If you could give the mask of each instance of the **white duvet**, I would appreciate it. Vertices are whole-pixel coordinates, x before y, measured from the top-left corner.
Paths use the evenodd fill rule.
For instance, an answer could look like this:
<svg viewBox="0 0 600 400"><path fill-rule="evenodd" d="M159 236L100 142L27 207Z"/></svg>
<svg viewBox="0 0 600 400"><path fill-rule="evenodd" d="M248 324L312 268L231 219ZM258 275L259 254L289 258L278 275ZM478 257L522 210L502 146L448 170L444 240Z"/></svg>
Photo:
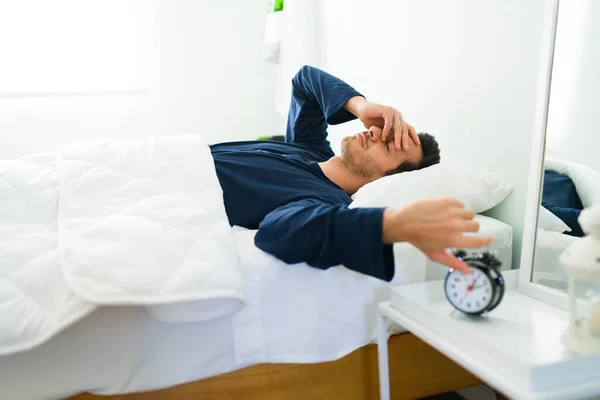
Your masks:
<svg viewBox="0 0 600 400"><path fill-rule="evenodd" d="M237 252L222 200L222 192L216 175L210 150L198 135L187 135L133 140L102 140L82 142L64 147L56 153L0 162L0 355L25 350L40 344L101 305L145 305L155 318L169 322L201 321L237 311L244 303L242 275Z"/></svg>

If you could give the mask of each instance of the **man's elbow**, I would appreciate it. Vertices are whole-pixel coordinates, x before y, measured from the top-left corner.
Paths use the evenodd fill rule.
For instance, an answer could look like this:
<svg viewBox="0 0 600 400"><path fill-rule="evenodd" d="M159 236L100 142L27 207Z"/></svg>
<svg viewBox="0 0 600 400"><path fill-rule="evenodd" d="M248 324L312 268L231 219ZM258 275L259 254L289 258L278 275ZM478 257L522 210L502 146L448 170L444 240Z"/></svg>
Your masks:
<svg viewBox="0 0 600 400"><path fill-rule="evenodd" d="M292 79L292 84L296 86L301 82L305 80L308 75L310 75L314 67L313 67L309 65L302 65L296 73Z"/></svg>
<svg viewBox="0 0 600 400"><path fill-rule="evenodd" d="M285 245L285 239L278 235L274 234L267 229L259 229L254 238L255 246L261 250L289 264L301 261L296 261L297 257L295 253L290 247Z"/></svg>
<svg viewBox="0 0 600 400"><path fill-rule="evenodd" d="M296 75L301 74L303 74L310 73L314 67L313 67L309 65L303 65L298 71Z"/></svg>

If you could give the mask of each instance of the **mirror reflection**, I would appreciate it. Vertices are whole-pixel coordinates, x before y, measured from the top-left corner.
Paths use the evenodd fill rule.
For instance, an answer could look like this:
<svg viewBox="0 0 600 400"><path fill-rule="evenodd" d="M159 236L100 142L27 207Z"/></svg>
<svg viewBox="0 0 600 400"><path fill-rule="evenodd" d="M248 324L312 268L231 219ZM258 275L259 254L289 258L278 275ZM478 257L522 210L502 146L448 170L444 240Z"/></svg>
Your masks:
<svg viewBox="0 0 600 400"><path fill-rule="evenodd" d="M560 2L549 107L543 174L543 182L540 198L535 254L532 277L533 282L563 291L567 289L566 273L559 261L560 254L571 244L584 236L579 219L582 210L600 202L600 158L598 152L600 145L600 136L597 117L600 112L600 3L591 1Z"/></svg>

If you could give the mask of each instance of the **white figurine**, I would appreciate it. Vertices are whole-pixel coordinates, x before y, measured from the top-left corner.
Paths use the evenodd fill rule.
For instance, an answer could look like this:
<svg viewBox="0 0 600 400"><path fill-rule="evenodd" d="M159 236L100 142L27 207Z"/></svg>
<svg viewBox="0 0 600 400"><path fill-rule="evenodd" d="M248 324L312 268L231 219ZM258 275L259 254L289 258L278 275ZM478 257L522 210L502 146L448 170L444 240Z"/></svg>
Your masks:
<svg viewBox="0 0 600 400"><path fill-rule="evenodd" d="M581 354L600 352L600 204L596 204L582 211L579 218L579 222L584 232L587 236L572 243L560 256L560 260L569 276L569 326L563 336L563 342L568 349ZM580 293L579 287L592 287L584 294Z"/></svg>
<svg viewBox="0 0 600 400"><path fill-rule="evenodd" d="M588 323L589 333L594 336L600 337L600 298L595 298L591 305L590 312L590 317Z"/></svg>

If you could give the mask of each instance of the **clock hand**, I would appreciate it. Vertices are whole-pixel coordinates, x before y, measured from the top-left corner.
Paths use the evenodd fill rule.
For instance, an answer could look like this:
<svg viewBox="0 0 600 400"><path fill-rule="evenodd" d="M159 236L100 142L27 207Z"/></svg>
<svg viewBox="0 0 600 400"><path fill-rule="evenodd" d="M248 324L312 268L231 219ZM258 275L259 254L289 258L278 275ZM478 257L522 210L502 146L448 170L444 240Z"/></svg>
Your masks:
<svg viewBox="0 0 600 400"><path fill-rule="evenodd" d="M472 289L482 288L486 286L482 284L481 285L475 286L472 287Z"/></svg>
<svg viewBox="0 0 600 400"><path fill-rule="evenodd" d="M467 284L467 289L464 295L463 294L463 298L467 296L467 294L473 290L474 288L478 288L483 286L475 286L475 285L477 282L476 278L474 277L471 278L473 279L471 283L469 283L469 280L465 274L464 276L465 280Z"/></svg>
<svg viewBox="0 0 600 400"><path fill-rule="evenodd" d="M473 277L473 279L470 285L469 286L469 291L471 291L474 287L474 286L476 283L477 282L475 277Z"/></svg>
<svg viewBox="0 0 600 400"><path fill-rule="evenodd" d="M474 286L474 283L476 282L473 282L469 285L467 280L467 291L465 293L463 297L466 297L467 294L473 290Z"/></svg>

